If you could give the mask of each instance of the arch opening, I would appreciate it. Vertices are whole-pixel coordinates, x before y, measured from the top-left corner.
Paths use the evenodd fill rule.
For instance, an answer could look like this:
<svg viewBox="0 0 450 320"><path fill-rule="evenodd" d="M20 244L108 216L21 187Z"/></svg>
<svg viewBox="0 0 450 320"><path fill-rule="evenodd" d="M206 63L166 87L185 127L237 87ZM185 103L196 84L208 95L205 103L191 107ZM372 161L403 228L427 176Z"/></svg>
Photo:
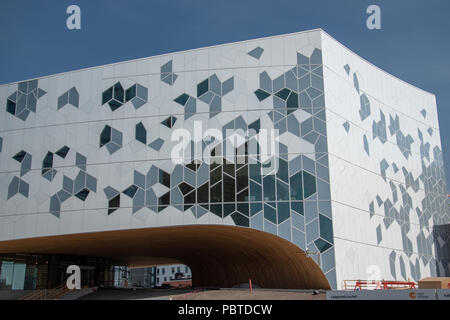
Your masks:
<svg viewBox="0 0 450 320"><path fill-rule="evenodd" d="M324 274L314 260L306 256L305 252L291 242L269 233L249 228L221 225L185 225L177 226L107 231L20 239L0 242L0 253L19 253L58 254L105 257L132 267L140 267L174 263L181 263L189 266L192 272L192 287L232 287L249 281L263 288L306 289L331 289Z"/></svg>

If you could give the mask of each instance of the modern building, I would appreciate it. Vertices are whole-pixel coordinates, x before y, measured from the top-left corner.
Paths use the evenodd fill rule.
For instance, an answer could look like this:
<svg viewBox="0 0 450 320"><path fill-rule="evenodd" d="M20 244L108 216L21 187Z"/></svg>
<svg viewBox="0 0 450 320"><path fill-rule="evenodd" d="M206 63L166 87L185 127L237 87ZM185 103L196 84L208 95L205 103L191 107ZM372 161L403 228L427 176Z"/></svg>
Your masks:
<svg viewBox="0 0 450 320"><path fill-rule="evenodd" d="M176 280L187 279L191 279L192 276L189 267L185 265L169 265L167 266L161 266L155 267L156 277L155 286L161 286L164 282Z"/></svg>
<svg viewBox="0 0 450 320"><path fill-rule="evenodd" d="M45 267L50 258L66 262L77 257L95 257L82 265L94 266L95 282L104 282L104 270L111 265L138 267L175 263L188 265L192 272L193 286L232 286L251 281L262 287L303 288L340 288L343 280L376 278L417 281L423 277L449 275L449 262L438 255L443 245L437 226L450 223L435 96L403 81L367 62L320 29L162 55L49 76L0 86L0 229L0 287L20 288L41 281L41 286L55 285L66 276L60 262L56 281L48 281L57 272ZM261 157L266 130L275 130L278 152L268 160ZM195 139L179 150L183 129L187 129ZM98 259L107 259L108 266L99 265ZM190 156L173 150L193 151ZM227 149L230 140L234 156Z"/></svg>
<svg viewBox="0 0 450 320"><path fill-rule="evenodd" d="M168 265L151 267L135 268L130 270L130 283L134 286L144 287L148 288L161 286L164 283L168 281L181 280L191 279L191 271L187 265Z"/></svg>

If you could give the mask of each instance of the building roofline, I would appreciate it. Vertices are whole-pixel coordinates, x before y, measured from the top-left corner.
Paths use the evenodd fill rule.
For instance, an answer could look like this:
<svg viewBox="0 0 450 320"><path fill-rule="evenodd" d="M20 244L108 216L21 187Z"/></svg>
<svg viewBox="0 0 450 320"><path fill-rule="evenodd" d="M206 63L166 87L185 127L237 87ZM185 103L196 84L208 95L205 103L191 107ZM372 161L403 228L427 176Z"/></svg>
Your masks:
<svg viewBox="0 0 450 320"><path fill-rule="evenodd" d="M0 87L8 86L22 82L39 79L44 79L63 75L74 72L79 72L123 64L125 63L142 61L151 58L155 58L162 57L174 54L179 54L220 47L232 44L240 44L253 41L264 40L275 38L291 36L300 34L316 32L318 31L324 34L339 44L343 48L385 74L401 82L430 95L434 96L436 95L409 83L395 76L375 65L359 55L337 40L321 28L316 28L314 29L300 31L278 35L257 38L225 43L210 46L178 51L174 51L162 54L132 59L116 62L95 66L78 69L37 77L21 80L3 84L0 84Z"/></svg>
<svg viewBox="0 0 450 320"><path fill-rule="evenodd" d="M399 78L374 64L353 51L332 36L328 33L322 29L319 29L320 31L331 39L338 43L341 47L348 51L352 54L355 55L362 60L373 67L387 75L401 82L430 95L435 96L435 94L431 92L427 91L408 82Z"/></svg>
<svg viewBox="0 0 450 320"><path fill-rule="evenodd" d="M25 79L3 84L0 84L0 87L16 84L22 82L59 76L69 73L85 71L100 68L111 66L118 65L131 62L136 62L144 60L151 58L155 58L162 57L174 54L179 54L193 52L200 50L215 48L225 46L232 44L240 44L253 41L264 40L281 37L290 36L298 34L315 32L324 30L317 28L308 30L300 31L284 34L265 37L261 37L257 38L225 43L203 47L184 50L178 51L173 51L166 53L138 58L126 60L104 64L96 66L87 67L48 75Z"/></svg>

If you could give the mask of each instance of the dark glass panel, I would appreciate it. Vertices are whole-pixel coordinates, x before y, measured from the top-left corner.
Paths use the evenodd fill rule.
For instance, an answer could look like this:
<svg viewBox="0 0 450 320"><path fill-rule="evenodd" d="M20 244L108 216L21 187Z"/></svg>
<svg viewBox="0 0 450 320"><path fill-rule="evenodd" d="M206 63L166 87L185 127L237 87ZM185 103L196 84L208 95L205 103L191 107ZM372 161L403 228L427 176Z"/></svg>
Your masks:
<svg viewBox="0 0 450 320"><path fill-rule="evenodd" d="M250 205L251 210L251 214L252 216L261 211L262 209L262 203L258 202L251 202Z"/></svg>
<svg viewBox="0 0 450 320"><path fill-rule="evenodd" d="M235 176L235 165L227 162L227 160L223 166L223 168L224 172L228 174L233 177Z"/></svg>
<svg viewBox="0 0 450 320"><path fill-rule="evenodd" d="M211 191L210 200L211 198L210 202L222 202L222 185L223 184L219 183L212 187L211 186Z"/></svg>
<svg viewBox="0 0 450 320"><path fill-rule="evenodd" d="M196 193L197 192L193 191L192 192L185 196L184 199L184 204L195 204L196 202Z"/></svg>
<svg viewBox="0 0 450 320"><path fill-rule="evenodd" d="M52 168L53 166L53 154L52 152L48 152L45 157L43 161L42 167L45 168Z"/></svg>
<svg viewBox="0 0 450 320"><path fill-rule="evenodd" d="M54 153L63 158L65 158L66 157L68 152L69 152L70 148L66 146L65 146L61 148L57 151Z"/></svg>
<svg viewBox="0 0 450 320"><path fill-rule="evenodd" d="M214 214L221 218L222 218L222 205L220 204L211 204L210 207L210 211Z"/></svg>
<svg viewBox="0 0 450 320"><path fill-rule="evenodd" d="M249 201L248 193L248 189L246 189L244 190L237 195L237 201L240 202Z"/></svg>
<svg viewBox="0 0 450 320"><path fill-rule="evenodd" d="M183 182L179 185L178 186L180 190L183 194L184 195L185 195L194 189L193 187L188 184L184 182Z"/></svg>
<svg viewBox="0 0 450 320"><path fill-rule="evenodd" d="M111 141L111 127L110 127L107 125L106 125L101 133L100 138L100 147L104 146L106 144Z"/></svg>
<svg viewBox="0 0 450 320"><path fill-rule="evenodd" d="M122 103L115 100L110 100L108 104L109 104L111 110L114 111L123 105Z"/></svg>
<svg viewBox="0 0 450 320"><path fill-rule="evenodd" d="M197 189L197 202L200 203L208 203L209 201L209 183L205 183Z"/></svg>
<svg viewBox="0 0 450 320"><path fill-rule="evenodd" d="M7 102L7 112L12 113L10 114L15 115L16 105L14 102L8 99Z"/></svg>
<svg viewBox="0 0 450 320"><path fill-rule="evenodd" d="M288 165L287 161L283 160L284 159L279 158L278 166L277 177L281 179L285 182L288 183Z"/></svg>
<svg viewBox="0 0 450 320"><path fill-rule="evenodd" d="M256 163L254 164L250 164L249 167L250 174L250 178L255 181L261 183L261 168L260 163Z"/></svg>
<svg viewBox="0 0 450 320"><path fill-rule="evenodd" d="M236 212L231 215L231 216L233 220L236 225L241 226L248 227L249 225L249 219L240 214Z"/></svg>
<svg viewBox="0 0 450 320"><path fill-rule="evenodd" d="M118 194L110 200L109 199L108 208L108 215L115 211L116 210L120 207L120 194Z"/></svg>
<svg viewBox="0 0 450 320"><path fill-rule="evenodd" d="M304 171L303 172L303 179L304 195L304 199L308 198L310 196L316 192L316 181L314 176Z"/></svg>
<svg viewBox="0 0 450 320"><path fill-rule="evenodd" d="M238 203L237 206L237 211L247 216L249 215L249 204L247 203Z"/></svg>
<svg viewBox="0 0 450 320"><path fill-rule="evenodd" d="M159 170L159 182L167 187L171 188L170 187L170 174L160 169Z"/></svg>
<svg viewBox="0 0 450 320"><path fill-rule="evenodd" d="M197 171L200 165L199 163L194 162L194 160L192 161L187 165L185 166L188 168L192 170L193 171Z"/></svg>
<svg viewBox="0 0 450 320"><path fill-rule="evenodd" d="M102 105L106 103L110 100L112 99L113 91L113 87L110 87L110 88L103 92L102 97Z"/></svg>
<svg viewBox="0 0 450 320"><path fill-rule="evenodd" d="M256 182L251 181L250 184L250 201L262 201L262 187L258 184L254 183Z"/></svg>
<svg viewBox="0 0 450 320"><path fill-rule="evenodd" d="M278 91L275 95L279 97L284 100L286 100L291 91L289 89L285 88L281 89L283 90Z"/></svg>
<svg viewBox="0 0 450 320"><path fill-rule="evenodd" d="M276 224L276 210L270 206L269 206L266 204L264 204L264 218L267 219L272 222Z"/></svg>
<svg viewBox="0 0 450 320"><path fill-rule="evenodd" d="M170 191L161 196L158 200L158 204L161 205L169 205L170 203Z"/></svg>
<svg viewBox="0 0 450 320"><path fill-rule="evenodd" d="M185 106L186 103L189 97L189 95L188 95L184 93L175 99L173 100L183 106Z"/></svg>
<svg viewBox="0 0 450 320"><path fill-rule="evenodd" d="M270 96L270 94L260 89L259 89L255 91L255 95L256 95L259 101L263 101L265 99Z"/></svg>
<svg viewBox="0 0 450 320"><path fill-rule="evenodd" d="M13 160L14 159L19 162L22 162L26 154L26 152L22 150L23 151L18 152L17 154L13 156Z"/></svg>
<svg viewBox="0 0 450 320"><path fill-rule="evenodd" d="M197 97L199 97L208 91L209 87L209 85L208 78L197 85Z"/></svg>
<svg viewBox="0 0 450 320"><path fill-rule="evenodd" d="M224 217L228 216L230 214L235 211L235 203L228 203L223 205L224 209Z"/></svg>
<svg viewBox="0 0 450 320"><path fill-rule="evenodd" d="M232 178L226 175L223 175L224 192L224 202L235 202L235 194L236 196L235 187L235 180Z"/></svg>
<svg viewBox="0 0 450 320"><path fill-rule="evenodd" d="M290 196L292 200L303 200L303 193L302 178L301 171L293 175L290 179L290 190L291 194Z"/></svg>
<svg viewBox="0 0 450 320"><path fill-rule="evenodd" d="M131 198L133 198L138 188L137 186L133 185L130 186L122 192Z"/></svg>
<svg viewBox="0 0 450 320"><path fill-rule="evenodd" d="M239 192L244 189L248 187L248 172L247 167L242 167L240 170L236 171L236 186L237 192Z"/></svg>
<svg viewBox="0 0 450 320"><path fill-rule="evenodd" d="M290 217L290 209L289 202L278 202L277 206L278 214L278 224L282 223Z"/></svg>
<svg viewBox="0 0 450 320"><path fill-rule="evenodd" d="M210 174L210 179L211 185L213 185L219 181L223 180L222 179L222 172L221 167L217 167L217 168L211 171Z"/></svg>
<svg viewBox="0 0 450 320"><path fill-rule="evenodd" d="M332 221L328 218L324 216L321 214L319 214L319 215L320 237L326 240L331 243L333 243L333 236Z"/></svg>
<svg viewBox="0 0 450 320"><path fill-rule="evenodd" d="M279 180L277 180L277 200L289 200L289 186L281 181Z"/></svg>
<svg viewBox="0 0 450 320"><path fill-rule="evenodd" d="M126 98L125 96L126 101L129 101L136 96L136 84L132 86L126 90Z"/></svg>
<svg viewBox="0 0 450 320"><path fill-rule="evenodd" d="M321 253L325 251L332 246L331 244L319 238L320 239L315 240L314 242L316 246L319 250Z"/></svg>
<svg viewBox="0 0 450 320"><path fill-rule="evenodd" d="M114 86L114 99L122 103L124 102L124 90L120 82L117 82Z"/></svg>
<svg viewBox="0 0 450 320"><path fill-rule="evenodd" d="M82 190L76 194L74 195L78 198L83 201L85 201L89 193L89 190L85 188L85 189Z"/></svg>
<svg viewBox="0 0 450 320"><path fill-rule="evenodd" d="M270 175L263 178L264 200L275 200L276 191L275 190L275 181L274 176Z"/></svg>
<svg viewBox="0 0 450 320"><path fill-rule="evenodd" d="M147 140L147 132L142 122L140 122L136 125L135 130L135 134L136 140L137 140L145 144L146 144Z"/></svg>
<svg viewBox="0 0 450 320"><path fill-rule="evenodd" d="M301 201L292 201L291 204L291 209L302 215L304 215L303 202Z"/></svg>

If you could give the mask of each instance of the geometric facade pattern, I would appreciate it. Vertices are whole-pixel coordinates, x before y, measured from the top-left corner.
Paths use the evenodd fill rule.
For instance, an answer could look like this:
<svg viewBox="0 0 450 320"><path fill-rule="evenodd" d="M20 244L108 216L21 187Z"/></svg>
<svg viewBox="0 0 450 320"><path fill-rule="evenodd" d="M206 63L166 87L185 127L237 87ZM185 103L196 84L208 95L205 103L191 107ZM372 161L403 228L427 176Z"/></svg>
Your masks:
<svg viewBox="0 0 450 320"><path fill-rule="evenodd" d="M446 237L446 232L441 232L450 221L449 209L446 203L446 191L445 178L442 155L439 145L434 146L432 157L430 150L431 143L427 141L420 128L416 128L420 144L417 155L413 154L412 147L415 141L410 133L404 133L400 126L400 116L390 110L388 131L394 139L393 143L403 157L408 160L412 157L419 158L421 163L421 172L415 174L403 166L399 169L396 163L392 161L392 174L389 170L389 158L383 158L380 162L380 174L383 179L390 194L386 198L378 195L367 205L371 220L378 220L373 202L377 203L383 217L374 230L377 245L383 245L383 240L390 232L394 225L400 227L401 245L404 256L396 250L389 251L389 273L394 279L405 280L411 279L417 281L422 278L424 267L431 276L438 275L442 276L450 273L448 262L448 254L444 254L435 241ZM356 72L353 76L353 85L360 96L360 107L358 111L361 122L371 116L370 101L367 95L362 91ZM380 109L380 120L372 120L372 131L373 140L378 139L383 146L388 141L386 119L384 112ZM369 143L366 134L363 134L363 149L370 158ZM417 204L413 201L422 191L426 195ZM396 173L402 174L401 182L389 177ZM427 113L425 109L420 109L420 115L425 119ZM343 125L348 134L350 125L347 120ZM345 64L344 69L348 75L350 71L349 64ZM409 259L409 273L405 270ZM428 132L431 138L432 129L428 128Z"/></svg>
<svg viewBox="0 0 450 320"><path fill-rule="evenodd" d="M258 60L259 60L264 51L264 49L258 46L254 49L248 52L248 56L249 55Z"/></svg>
<svg viewBox="0 0 450 320"><path fill-rule="evenodd" d="M18 193L22 195L27 198L29 193L29 184L20 178L31 170L32 158L31 154L27 153L28 152L22 150L13 156L13 159L20 163L20 177L14 176L9 184L8 189L7 197L8 199L12 197Z"/></svg>
<svg viewBox="0 0 450 320"><path fill-rule="evenodd" d="M79 104L79 96L78 92L75 87L73 87L67 91L58 98L58 103L57 108L58 110L62 108L64 106L68 104L69 104L77 108L78 108Z"/></svg>
<svg viewBox="0 0 450 320"><path fill-rule="evenodd" d="M96 193L97 185L97 179L91 175L87 173L87 161L86 157L76 152L76 167L78 167L79 171L74 180L69 177L64 175L62 183L62 188L50 198L50 207L49 212L56 217L60 217L61 206L63 202L74 196L80 200L85 201L91 191Z"/></svg>
<svg viewBox="0 0 450 320"><path fill-rule="evenodd" d="M70 148L66 146L63 146L63 147L56 151L55 153L48 151L42 162L42 166L41 173L44 178L51 182L57 173L57 170L53 168L54 166L54 155L56 155L63 159L66 157L68 152L69 152Z"/></svg>
<svg viewBox="0 0 450 320"><path fill-rule="evenodd" d="M209 112L210 119L222 111L222 97L231 91L234 87L234 78L232 77L223 82L220 81L216 74L214 74L209 77L197 85L197 98L202 101L209 105Z"/></svg>
<svg viewBox="0 0 450 320"><path fill-rule="evenodd" d="M343 279L367 278L367 266L378 264L382 278L398 280L448 274L448 265L442 253L448 240L448 231L435 226L449 224L444 170L435 103L432 96L405 83L366 63L319 29L295 34L203 49L197 51L125 62L119 66L125 70L154 70L144 77L117 72L119 65L108 66L41 79L28 81L0 87L0 97L8 105L0 113L6 128L0 129L0 194L4 194L0 208L0 238L45 236L53 234L187 224L227 224L256 229L282 237L310 253L310 257L320 265L332 287L339 288ZM181 164L171 161L171 152L177 144L170 137L179 127L191 131L197 121L204 130L217 129L223 136L189 143L190 156ZM268 162L258 157L262 147L259 138L266 130L273 130L277 133L278 151ZM50 115L56 101L58 110L70 103L81 118L61 120ZM230 142L237 132L243 139L234 140L232 157L227 153ZM53 92L62 82L66 91ZM20 228L20 223L37 226L33 228ZM174 73L173 64L183 72ZM115 74L113 81L104 74ZM38 116L26 118L31 111ZM124 107L130 101L134 108ZM20 119L7 117L7 112ZM104 146L108 154L99 149ZM52 93L39 100L47 92Z"/></svg>
<svg viewBox="0 0 450 320"><path fill-rule="evenodd" d="M30 112L36 112L37 100L43 96L47 92L42 89L38 87L38 80L29 80L31 81L20 82L18 85L18 89L14 92L7 98L6 111L11 114L24 121L26 121L28 116Z"/></svg>
<svg viewBox="0 0 450 320"><path fill-rule="evenodd" d="M100 135L100 142L99 147L106 146L107 149L110 154L112 154L118 150L122 147L122 133L119 131L109 126L110 125L105 125Z"/></svg>
<svg viewBox="0 0 450 320"><path fill-rule="evenodd" d="M148 94L148 89L140 84L134 84L125 90L119 81L112 86L105 90L102 94L102 105L106 103L110 106L111 111L115 111L128 101L131 101L135 109L139 108L147 102Z"/></svg>
<svg viewBox="0 0 450 320"><path fill-rule="evenodd" d="M173 85L176 80L178 76L174 73L172 71L172 59L165 64L161 66L161 81L162 81L170 85Z"/></svg>

